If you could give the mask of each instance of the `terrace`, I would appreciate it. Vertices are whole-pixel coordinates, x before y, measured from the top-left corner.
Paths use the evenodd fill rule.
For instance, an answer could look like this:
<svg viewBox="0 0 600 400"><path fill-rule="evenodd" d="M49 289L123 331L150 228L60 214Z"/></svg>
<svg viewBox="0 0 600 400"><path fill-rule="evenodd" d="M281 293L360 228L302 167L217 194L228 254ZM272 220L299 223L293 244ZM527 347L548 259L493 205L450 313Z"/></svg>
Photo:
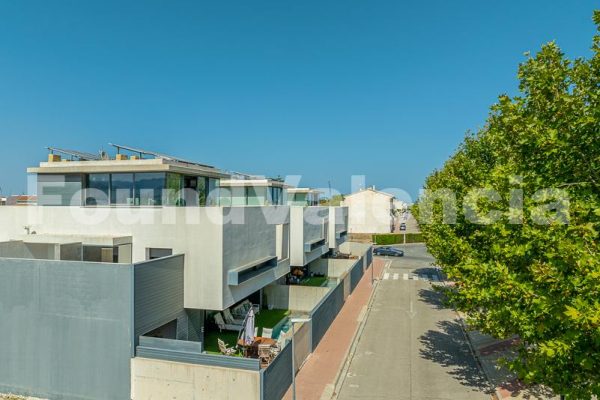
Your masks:
<svg viewBox="0 0 600 400"><path fill-rule="evenodd" d="M290 310L278 309L262 309L255 317L255 325L257 329L257 336L262 337L263 333L263 329L272 329L272 338L277 340L291 314ZM211 323L206 325L206 329L204 339L204 349L207 354L221 354L218 344L219 339L223 341L231 347L236 346L241 331L227 330L220 331L216 324ZM237 356L243 356L238 351ZM212 321L212 316L208 319Z"/></svg>

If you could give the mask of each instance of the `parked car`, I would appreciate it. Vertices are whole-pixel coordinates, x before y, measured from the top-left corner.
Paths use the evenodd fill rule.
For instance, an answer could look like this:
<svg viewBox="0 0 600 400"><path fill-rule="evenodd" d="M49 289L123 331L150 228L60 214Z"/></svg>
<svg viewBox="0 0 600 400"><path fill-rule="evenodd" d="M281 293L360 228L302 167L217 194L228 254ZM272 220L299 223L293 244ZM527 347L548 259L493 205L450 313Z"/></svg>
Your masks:
<svg viewBox="0 0 600 400"><path fill-rule="evenodd" d="M387 256L400 257L404 256L404 251L393 247L389 247L385 246L383 247L379 247L375 249L374 249L373 253L376 255L383 256Z"/></svg>
<svg viewBox="0 0 600 400"><path fill-rule="evenodd" d="M399 228L401 232L402 231L406 231L406 225L405 223L401 223Z"/></svg>

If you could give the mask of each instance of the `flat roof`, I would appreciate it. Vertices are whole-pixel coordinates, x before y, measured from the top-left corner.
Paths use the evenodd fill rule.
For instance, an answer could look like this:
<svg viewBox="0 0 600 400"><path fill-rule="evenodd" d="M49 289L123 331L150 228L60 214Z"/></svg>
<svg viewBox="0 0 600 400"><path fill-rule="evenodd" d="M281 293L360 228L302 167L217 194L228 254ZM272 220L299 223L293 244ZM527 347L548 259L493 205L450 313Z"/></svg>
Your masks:
<svg viewBox="0 0 600 400"><path fill-rule="evenodd" d="M284 182L276 180L268 179L227 179L220 181L220 185L226 187L276 187L287 188L288 186Z"/></svg>
<svg viewBox="0 0 600 400"><path fill-rule="evenodd" d="M288 191L288 193L310 193L321 194L322 192L315 189L307 188L289 188Z"/></svg>
<svg viewBox="0 0 600 400"><path fill-rule="evenodd" d="M48 234L38 234L20 235L13 239L27 243L65 244L80 243L88 245L109 246L114 246L132 243L132 236L106 235L96 235L74 234Z"/></svg>
<svg viewBox="0 0 600 400"><path fill-rule="evenodd" d="M204 166L159 158L154 159L102 160L74 161L40 162L39 167L32 167L27 169L27 173L46 174L90 173L112 173L135 172L170 172L193 175L198 175L216 178L228 178L230 175L224 171L211 167Z"/></svg>

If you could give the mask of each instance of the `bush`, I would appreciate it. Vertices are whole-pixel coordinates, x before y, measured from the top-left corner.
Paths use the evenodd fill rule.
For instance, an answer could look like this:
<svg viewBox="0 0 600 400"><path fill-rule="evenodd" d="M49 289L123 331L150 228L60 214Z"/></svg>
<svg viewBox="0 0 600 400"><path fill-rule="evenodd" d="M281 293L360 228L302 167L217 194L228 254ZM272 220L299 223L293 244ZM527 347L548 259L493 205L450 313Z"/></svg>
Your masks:
<svg viewBox="0 0 600 400"><path fill-rule="evenodd" d="M391 234L389 234L377 234L373 235L372 240L374 244L379 245L383 245L400 244L404 243L404 235L406 235L406 243L423 243L423 237L421 233Z"/></svg>

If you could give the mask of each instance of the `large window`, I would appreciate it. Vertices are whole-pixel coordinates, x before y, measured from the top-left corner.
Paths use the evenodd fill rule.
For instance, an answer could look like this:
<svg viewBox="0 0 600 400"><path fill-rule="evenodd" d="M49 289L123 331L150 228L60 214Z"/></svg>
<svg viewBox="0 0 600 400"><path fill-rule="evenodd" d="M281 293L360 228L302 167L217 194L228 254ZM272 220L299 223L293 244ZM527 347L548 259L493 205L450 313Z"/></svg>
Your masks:
<svg viewBox="0 0 600 400"><path fill-rule="evenodd" d="M111 174L111 204L118 205L135 205L134 198L134 173L119 173L117 174Z"/></svg>
<svg viewBox="0 0 600 400"><path fill-rule="evenodd" d="M220 206L221 205L225 207L228 207L232 205L232 193L231 188L227 187L223 187L219 189L220 202Z"/></svg>
<svg viewBox="0 0 600 400"><path fill-rule="evenodd" d="M253 186L245 188L247 189L247 206L262 206L266 204L267 187L251 187Z"/></svg>
<svg viewBox="0 0 600 400"><path fill-rule="evenodd" d="M219 180L205 177L187 176L174 173L152 172L148 173L125 173L103 174L89 174L86 178L85 205L90 206L120 205L137 206L207 206L219 204L218 184Z"/></svg>
<svg viewBox="0 0 600 400"><path fill-rule="evenodd" d="M219 195L220 187L220 180L213 178L207 178L206 206L215 206L219 205L220 193Z"/></svg>
<svg viewBox="0 0 600 400"><path fill-rule="evenodd" d="M82 199L81 193L82 185L82 176L78 174L67 174L63 175L51 174L39 174L37 177L37 182L38 204L50 206L80 206Z"/></svg>
<svg viewBox="0 0 600 400"><path fill-rule="evenodd" d="M179 206L183 204L181 197L181 192L183 184L183 180L181 175L172 173L167 173L166 178L166 190L163 197L164 199L164 204L170 206Z"/></svg>
<svg viewBox="0 0 600 400"><path fill-rule="evenodd" d="M162 193L165 186L165 173L135 173L135 192L136 204L143 206L155 206L162 205Z"/></svg>
<svg viewBox="0 0 600 400"><path fill-rule="evenodd" d="M274 205L282 205L283 203L283 189L278 187L269 187L269 204Z"/></svg>
<svg viewBox="0 0 600 400"><path fill-rule="evenodd" d="M110 204L110 174L90 174L87 178L87 183L85 205L88 206L102 206Z"/></svg>

